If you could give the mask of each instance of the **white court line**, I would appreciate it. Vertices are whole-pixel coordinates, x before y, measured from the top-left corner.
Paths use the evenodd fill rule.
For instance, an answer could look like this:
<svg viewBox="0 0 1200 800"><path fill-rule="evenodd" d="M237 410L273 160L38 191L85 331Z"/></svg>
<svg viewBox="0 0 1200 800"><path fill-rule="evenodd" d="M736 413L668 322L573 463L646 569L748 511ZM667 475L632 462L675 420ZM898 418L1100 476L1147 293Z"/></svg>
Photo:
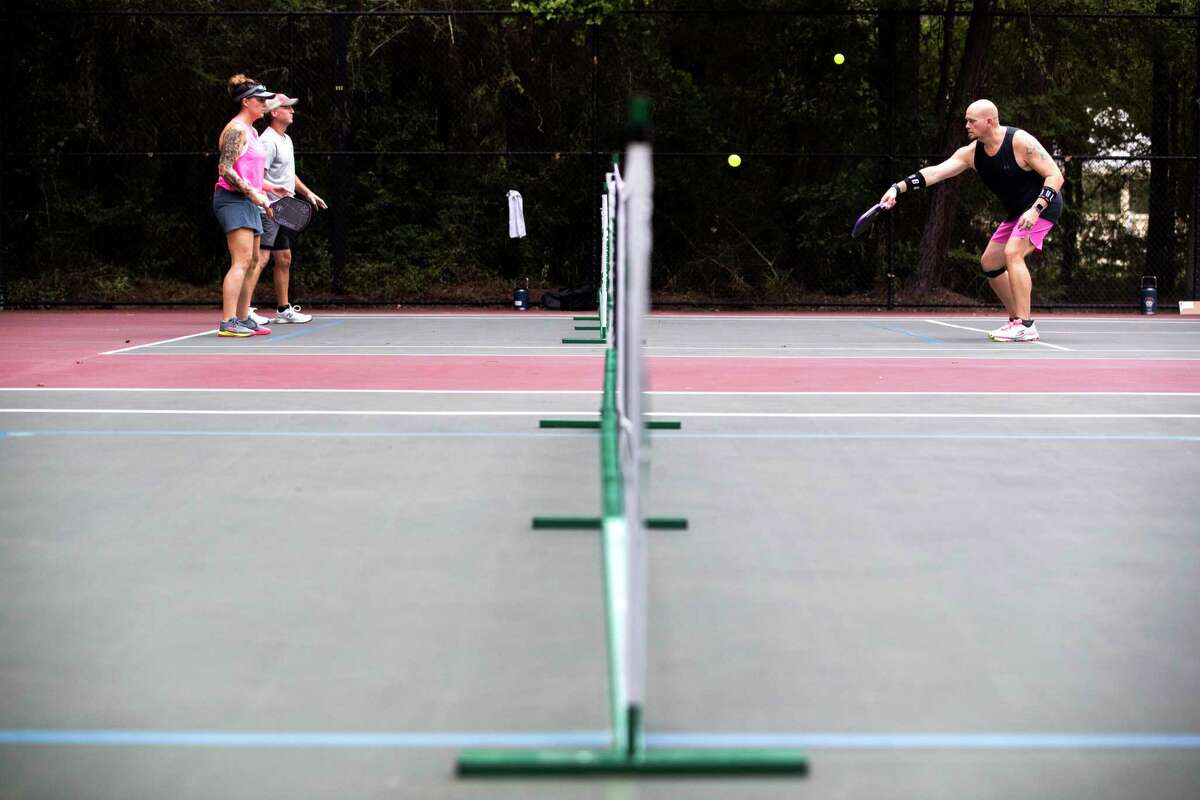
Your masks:
<svg viewBox="0 0 1200 800"><path fill-rule="evenodd" d="M1173 331L1160 331L1116 330L1083 330L1069 329L1051 330L1043 327L1042 332L1055 335L1093 335L1098 334L1103 335L1126 336L1180 336L1195 337L1200 336L1200 326L1196 330L1179 332Z"/></svg>
<svg viewBox="0 0 1200 800"><path fill-rule="evenodd" d="M1124 318L1106 317L1102 315L1090 315L1066 316L1049 313L1045 315L1035 314L1040 319L1044 319L1049 324L1056 324L1061 322L1074 323L1087 323L1109 325L1140 325L1144 327L1167 325L1192 325L1200 327L1200 320L1193 320L1175 316L1158 316L1152 319L1131 314ZM1005 319L1003 315L981 316L952 316L948 319Z"/></svg>
<svg viewBox="0 0 1200 800"><path fill-rule="evenodd" d="M279 350L251 350L232 344L230 349L214 346L221 349L182 348L178 350L148 351L137 353L138 357L170 356L200 358L233 354L246 357L350 358L367 357L396 359L403 358L549 358L588 358L599 359L603 357L603 346L579 346L577 352L515 353L478 351L467 353L417 352L324 353L290 352ZM791 355L784 352L770 356L746 356L719 354L700 356L694 354L662 352L650 355L656 359L682 359L687 358L728 359L763 358L778 360L968 360L987 361L1028 360L1011 348L998 348L994 351L982 347L970 355L935 355L916 348L908 355L865 355L861 356L802 354ZM1191 361L1200 359L1183 359L1167 356L1152 356L1127 359L1146 362L1181 360ZM1069 357L1043 356L1043 360L1103 361L1104 359L1073 359ZM1070 352L1081 354L1104 352L1088 350L1071 350ZM1143 353L1147 351L1138 350L1132 352Z"/></svg>
<svg viewBox="0 0 1200 800"><path fill-rule="evenodd" d="M247 409L144 409L110 408L88 409L64 408L0 408L0 414L59 414L209 416L332 416L369 417L492 417L565 416L595 418L599 413L594 410L518 410L504 411L482 410L345 410ZM1067 413L1044 413L838 412L678 412L663 411L647 413L651 417L714 418L844 419L1126 419L1139 420L1162 419L1200 419L1200 413L1193 414Z"/></svg>
<svg viewBox="0 0 1200 800"><path fill-rule="evenodd" d="M221 393L308 394L458 395L598 395L601 390L536 390L412 389L285 388L252 388L240 387L222 388L202 387L198 388L106 387L0 387L0 392L103 392L126 393ZM648 391L644 393L653 396L690 396L833 397L910 396L1049 397L1131 396L1136 397L1200 397L1200 392L1077 391L995 392L977 391L673 391Z"/></svg>
<svg viewBox="0 0 1200 800"><path fill-rule="evenodd" d="M677 314L659 312L649 314L650 320L712 321L716 322L729 320L752 321L876 321L881 319L895 321L927 319L927 315L899 312L881 312L869 315L847 315L835 314L792 316L771 315ZM1043 318L1051 322L1084 322L1110 324L1139 324L1148 326L1162 324L1187 324L1200 325L1200 321L1165 316L1152 319L1141 318L1123 319L1114 319L1097 315L1066 316L1055 314L1049 314ZM993 314L953 315L947 318L958 320L1006 320L1002 312Z"/></svg>
<svg viewBox="0 0 1200 800"><path fill-rule="evenodd" d="M542 313L530 314L498 311L492 314L408 314L401 312L390 314L320 314L320 318L361 319L445 319L449 320L464 319L551 320L560 321L564 320L571 321L574 316L588 316L595 315L594 311L585 310L568 314L551 315ZM820 315L807 314L794 316L776 315L734 315L699 313L686 314L660 312L647 315L652 320L713 322L734 321L803 321L826 322L832 320L858 321L879 319L885 316L824 314ZM912 315L898 314L888 318L916 318ZM998 318L998 314L980 317L986 319Z"/></svg>
<svg viewBox="0 0 1200 800"><path fill-rule="evenodd" d="M1070 352L1091 353L1191 353L1200 352L1200 348L1183 348L1175 347L1173 348L1078 348L1070 349ZM1053 346L1043 342L1035 342L1048 346ZM1068 348L1060 348L1065 350Z"/></svg>
<svg viewBox="0 0 1200 800"><path fill-rule="evenodd" d="M225 352L232 352L228 348L236 347L241 353L251 348L268 349L274 351L286 349L303 350L378 350L424 348L451 350L479 350L492 349L515 350L546 350L561 351L578 350L583 346L545 345L505 345L483 344L453 345L433 345L426 343L408 345L404 344L366 344L346 345L324 344L284 344L274 345L266 343L260 345L204 345L196 346L164 345L157 349L188 350L196 350L204 347L223 348ZM595 347L600 348L602 344L598 343Z"/></svg>
<svg viewBox="0 0 1200 800"><path fill-rule="evenodd" d="M977 352L984 346L964 347L879 346L875 345L827 346L776 345L764 346L697 346L665 345L644 345L643 351L666 350L670 351L721 352L797 351L906 352L916 349L922 352ZM433 345L423 343L408 345L399 344L333 345L322 344L312 345L299 344L277 345L233 345L243 351L250 347L267 348L273 351L285 349L308 350L396 350L418 348L426 348L446 350L539 350L558 351L577 350L579 346L547 345L505 345L483 344L453 345ZM163 346L158 349L191 350L200 349L194 346ZM1196 349L1179 352L1200 352ZM224 347L221 345L211 345L211 347Z"/></svg>
<svg viewBox="0 0 1200 800"><path fill-rule="evenodd" d="M484 349L475 352L459 353L429 352L378 352L379 346L367 353L349 352L334 353L330 352L288 352L282 350L282 346L257 350L249 350L250 345L230 345L228 349L221 345L212 345L210 350L202 347L160 348L136 354L140 357L157 356L188 357L200 357L233 355L249 357L253 356L319 358L324 357L343 358L366 357L392 358L431 357L460 358L498 358L534 356L540 358L573 357L603 358L604 345L588 346L576 346L573 353L570 347L561 347L562 352L535 353L521 352L516 353L488 352ZM536 347L528 347L521 350L536 350Z"/></svg>
<svg viewBox="0 0 1200 800"><path fill-rule="evenodd" d="M523 314L519 312L499 311L489 314L456 314L451 312L440 314L431 313L415 314L401 312L376 314L341 314L319 313L319 319L382 319L403 320L407 319L482 320L533 320L572 321L575 316L594 316L596 312L591 310L582 310L577 312L558 314L539 313L535 314ZM818 316L808 314L794 316L776 315L712 315L704 313L685 314L666 312L648 314L651 320L719 322L731 320L750 321L820 321L839 320L856 321L878 319L874 316L827 314ZM897 315L897 318L912 318L912 315ZM982 318L996 318L996 315Z"/></svg>
<svg viewBox="0 0 1200 800"><path fill-rule="evenodd" d="M89 409L55 408L44 409L28 408L0 408L0 413L29 414L83 414L144 415L215 416L261 415L266 416L397 416L401 417L478 416L487 417L553 415L597 417L599 413L594 409L583 411L578 410L560 411L502 411L480 410L457 411L437 410L350 410L234 409L144 409L110 408Z"/></svg>
<svg viewBox="0 0 1200 800"><path fill-rule="evenodd" d="M647 391L649 395L679 396L700 395L729 396L794 396L799 397L848 396L869 397L875 395L898 396L944 396L993 397L997 396L1018 397L1044 397L1134 396L1157 397L1200 397L1200 392L1133 392L1111 391L1046 391L1014 392L960 391L794 391L769 392L743 391L711 391L701 392L679 391ZM218 388L212 391L223 391Z"/></svg>
<svg viewBox="0 0 1200 800"><path fill-rule="evenodd" d="M922 315L910 312L887 312L847 314L830 313L812 314L801 312L794 315L774 314L727 314L707 312L674 312L663 309L648 315L651 320L712 322L737 321L846 321L923 319ZM440 313L408 313L401 311L390 313L320 313L318 319L438 319L535 320L572 321L574 316L593 316L595 311L562 312L557 314L542 312L529 314L500 310L490 313L457 314L452 312ZM1151 319L1130 314L1128 320L1096 315L1061 315L1048 312L1046 319L1054 321L1093 322L1101 321L1105 324L1200 324L1199 321L1164 315ZM948 319L973 320L1005 320L1003 312L951 315Z"/></svg>
<svg viewBox="0 0 1200 800"><path fill-rule="evenodd" d="M782 352L786 351L821 352L825 351L848 352L912 352L972 353L984 350L986 346L960 347L910 346L780 346L698 346L676 345L646 345L643 351L734 352ZM426 344L402 345L383 344L379 345L275 345L233 345L245 353L250 347L264 348L252 351L256 353L277 352L285 349L302 350L363 350L382 351L429 347L445 350L508 350L561 352L571 350L578 350L578 346L536 345L430 345ZM1199 348L1068 348L1039 341L1033 343L1068 352L1095 353L1199 353ZM156 349L184 351L202 349L195 346L161 346ZM299 356L305 353L292 353Z"/></svg>
<svg viewBox="0 0 1200 800"><path fill-rule="evenodd" d="M498 319L552 321L559 322L572 320L575 315L583 316L595 314L589 311L555 314L540 313L528 314L498 311L490 314L458 314L451 312L439 314L428 313L414 314L400 312L388 314L342 314L320 313L314 317L320 319L388 319L395 320L418 319L459 320L466 319L477 320L493 320Z"/></svg>
<svg viewBox="0 0 1200 800"><path fill-rule="evenodd" d="M602 390L469 390L447 389L356 389L334 388L252 388L240 387L218 388L207 387L193 388L174 387L166 388L138 387L0 387L0 392L88 392L155 393L223 393L302 394L412 394L514 395L600 395Z"/></svg>
<svg viewBox="0 0 1200 800"><path fill-rule="evenodd" d="M98 355L108 355L124 353L144 348L165 345L169 343L211 334L215 334L217 329L214 328L197 333L190 334L169 339L103 352Z"/></svg>
<svg viewBox="0 0 1200 800"><path fill-rule="evenodd" d="M801 419L867 419L871 418L888 419L1177 419L1200 419L1200 414L1139 414L1117 413L1017 413L895 412L653 412L648 416L667 416L689 418L762 418Z"/></svg>
<svg viewBox="0 0 1200 800"><path fill-rule="evenodd" d="M651 321L716 322L736 321L745 322L773 322L777 321L790 322L814 322L827 323L831 321L861 322L866 321L876 321L883 319L894 321L908 320L913 321L921 319L919 315L907 314L890 314L883 312L878 315L849 315L833 314L793 316L773 315L738 315L716 314L711 315L701 314L688 315L675 314L665 313L652 313L647 316ZM997 315L978 317L984 319L998 318ZM965 317L970 320L976 317Z"/></svg>
<svg viewBox="0 0 1200 800"><path fill-rule="evenodd" d="M923 321L933 324L947 327L956 328L987 334L989 332L981 329L947 323L932 319L927 319ZM1039 340L1031 343L1041 345L1053 349L1071 352L1071 348L1050 344Z"/></svg>

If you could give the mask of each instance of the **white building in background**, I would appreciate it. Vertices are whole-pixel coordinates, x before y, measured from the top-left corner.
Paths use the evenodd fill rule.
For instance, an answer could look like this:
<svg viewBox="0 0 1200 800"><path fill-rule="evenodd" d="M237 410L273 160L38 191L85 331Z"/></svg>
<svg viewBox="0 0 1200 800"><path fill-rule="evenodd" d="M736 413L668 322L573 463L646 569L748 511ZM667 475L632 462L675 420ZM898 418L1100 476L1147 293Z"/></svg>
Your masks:
<svg viewBox="0 0 1200 800"><path fill-rule="evenodd" d="M1135 130L1125 110L1110 108L1094 113L1094 127L1122 133L1115 143L1102 144L1090 135L1089 142L1095 155L1112 159L1091 159L1083 163L1084 191L1089 204L1084 213L1085 223L1101 223L1098 227L1105 229L1117 223L1128 233L1139 236L1146 236L1149 225L1149 194L1150 162L1146 160L1129 160L1133 153L1145 154L1151 150L1150 138Z"/></svg>

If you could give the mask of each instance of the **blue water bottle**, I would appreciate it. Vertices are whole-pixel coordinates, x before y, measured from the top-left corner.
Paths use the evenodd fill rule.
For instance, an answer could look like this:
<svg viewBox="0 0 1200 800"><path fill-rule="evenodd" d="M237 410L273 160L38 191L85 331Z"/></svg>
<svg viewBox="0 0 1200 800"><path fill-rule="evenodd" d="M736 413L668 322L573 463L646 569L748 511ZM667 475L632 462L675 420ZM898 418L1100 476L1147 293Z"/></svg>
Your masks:
<svg viewBox="0 0 1200 800"><path fill-rule="evenodd" d="M1142 276L1141 282L1140 295L1142 313L1146 315L1155 315L1157 311L1158 297L1157 284L1157 280L1156 276Z"/></svg>

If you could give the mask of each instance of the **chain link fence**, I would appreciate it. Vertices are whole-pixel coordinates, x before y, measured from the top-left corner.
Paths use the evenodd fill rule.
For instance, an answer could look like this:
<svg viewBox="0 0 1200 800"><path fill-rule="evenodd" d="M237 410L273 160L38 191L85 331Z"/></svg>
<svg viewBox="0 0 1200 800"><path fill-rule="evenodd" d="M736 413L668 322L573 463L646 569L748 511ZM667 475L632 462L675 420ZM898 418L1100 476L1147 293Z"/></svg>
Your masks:
<svg viewBox="0 0 1200 800"><path fill-rule="evenodd" d="M507 303L514 283L529 277L534 292L593 283L598 272L598 195L601 176L622 143L627 102L634 93L653 97L656 145L655 298L658 305L876 307L995 305L978 259L1000 217L1000 206L972 174L906 199L865 240L850 240L849 225L891 182L966 143L960 120L972 86L999 105L1001 122L1029 130L1054 156L1065 176L1066 213L1032 263L1037 307L1136 308L1143 276L1154 276L1164 305L1196 296L1197 112L1198 17L1161 2L1148 12L978 14L890 4L883 10L834 3L825 11L692 12L632 9L597 20L547 20L509 10L223 11L199 1L191 11L95 11L81 3L5 8L3 41L8 80L4 86L0 287L5 305L214 303L229 259L210 207L218 132L234 110L223 88L228 75L242 71L300 100L292 129L300 176L330 203L296 247L290 294L303 304ZM930 198L944 190L957 193L942 259L929 259ZM508 240L505 191L523 193L529 238Z"/></svg>

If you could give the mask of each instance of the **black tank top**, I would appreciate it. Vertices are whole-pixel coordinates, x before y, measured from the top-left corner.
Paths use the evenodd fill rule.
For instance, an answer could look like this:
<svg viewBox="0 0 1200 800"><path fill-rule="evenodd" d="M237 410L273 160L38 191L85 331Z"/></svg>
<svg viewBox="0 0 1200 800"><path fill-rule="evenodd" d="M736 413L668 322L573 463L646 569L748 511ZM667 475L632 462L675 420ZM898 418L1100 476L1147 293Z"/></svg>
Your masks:
<svg viewBox="0 0 1200 800"><path fill-rule="evenodd" d="M1006 221L1016 220L1034 204L1044 184L1044 177L1034 171L1022 169L1018 164L1013 149L1013 138L1018 129L1008 125L1000 150L993 156L988 156L982 141L977 141L974 156L974 168L985 184L1000 200L1006 211ZM1062 200L1059 194L1040 217L1050 222L1057 222L1062 212Z"/></svg>

